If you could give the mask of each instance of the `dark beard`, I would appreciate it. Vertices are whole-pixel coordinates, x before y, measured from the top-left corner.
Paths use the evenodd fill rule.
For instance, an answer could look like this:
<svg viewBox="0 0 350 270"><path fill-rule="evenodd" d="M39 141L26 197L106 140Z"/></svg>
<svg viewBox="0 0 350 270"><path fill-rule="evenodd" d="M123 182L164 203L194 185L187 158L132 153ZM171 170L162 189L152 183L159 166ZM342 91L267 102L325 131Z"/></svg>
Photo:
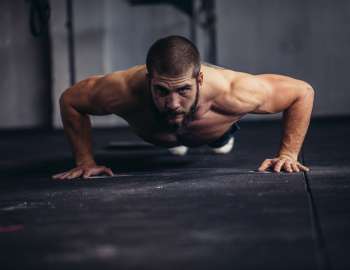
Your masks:
<svg viewBox="0 0 350 270"><path fill-rule="evenodd" d="M188 113L184 114L184 117L181 123L179 123L169 124L168 120L168 116L172 114L173 113L159 111L155 104L154 103L152 96L151 97L153 110L158 123L159 121L163 127L164 126L168 131L178 133L176 134L181 134L185 132L186 128L191 121L193 121L193 120L198 108L199 94L199 86L197 78L196 80L196 94L194 102L193 102ZM151 90L151 86L149 83L149 90Z"/></svg>
<svg viewBox="0 0 350 270"><path fill-rule="evenodd" d="M186 128L189 124L189 123L193 121L195 117L195 115L198 109L199 93L199 88L198 81L196 78L196 94L195 99L193 103L190 108L190 110L185 116L180 126L179 124L177 128L175 131L178 135L182 135L181 134L186 132Z"/></svg>

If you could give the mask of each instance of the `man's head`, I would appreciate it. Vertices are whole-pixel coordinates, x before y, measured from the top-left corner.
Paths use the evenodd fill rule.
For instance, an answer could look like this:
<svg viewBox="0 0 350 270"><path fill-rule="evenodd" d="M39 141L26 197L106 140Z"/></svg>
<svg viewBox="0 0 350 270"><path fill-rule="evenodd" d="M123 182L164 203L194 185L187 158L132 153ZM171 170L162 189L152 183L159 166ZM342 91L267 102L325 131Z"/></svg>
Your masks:
<svg viewBox="0 0 350 270"><path fill-rule="evenodd" d="M199 92L199 88L203 81L203 75L200 71L200 56L198 50L193 43L184 37L176 36L169 36L155 42L148 51L146 63L152 96L155 105L159 113L168 124L176 129L181 127L185 121L191 118L197 107Z"/></svg>

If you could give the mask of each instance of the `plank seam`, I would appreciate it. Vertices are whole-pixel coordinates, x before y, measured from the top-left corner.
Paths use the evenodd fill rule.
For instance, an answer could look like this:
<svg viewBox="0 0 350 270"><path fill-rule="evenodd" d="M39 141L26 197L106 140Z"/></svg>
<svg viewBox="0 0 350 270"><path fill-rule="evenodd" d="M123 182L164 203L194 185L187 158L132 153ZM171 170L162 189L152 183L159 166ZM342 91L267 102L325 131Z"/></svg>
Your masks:
<svg viewBox="0 0 350 270"><path fill-rule="evenodd" d="M330 270L332 269L329 255L327 247L319 216L318 211L313 194L310 184L310 176L307 172L303 172L305 189L307 194L309 206L311 223L312 229L312 233L315 244L316 254L316 258L318 266L318 269L323 270ZM303 164L306 165L304 151L302 151L301 154Z"/></svg>

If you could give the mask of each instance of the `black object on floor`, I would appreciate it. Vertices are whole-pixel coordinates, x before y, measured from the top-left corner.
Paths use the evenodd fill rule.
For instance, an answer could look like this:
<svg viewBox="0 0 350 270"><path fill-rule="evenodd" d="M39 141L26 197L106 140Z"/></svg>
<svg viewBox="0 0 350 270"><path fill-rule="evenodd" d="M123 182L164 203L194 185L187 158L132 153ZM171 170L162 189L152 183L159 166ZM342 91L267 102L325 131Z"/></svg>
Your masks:
<svg viewBox="0 0 350 270"><path fill-rule="evenodd" d="M242 123L233 153L226 155L213 155L207 147L193 149L184 157L172 156L164 149L144 145L126 129L94 130L96 156L99 163L112 167L120 176L87 180L57 181L50 179L51 175L73 166L69 149L62 132L2 132L0 142L2 153L0 174L0 269L7 269L234 269L350 269L350 261L346 254L349 249L350 151L345 139L350 137L349 119L334 119L330 121L313 121L304 149L304 162L313 169L308 174L266 173L252 172L264 158L271 157L277 150L280 132L280 122ZM106 150L107 142L121 140L134 143L133 147L118 147Z"/></svg>

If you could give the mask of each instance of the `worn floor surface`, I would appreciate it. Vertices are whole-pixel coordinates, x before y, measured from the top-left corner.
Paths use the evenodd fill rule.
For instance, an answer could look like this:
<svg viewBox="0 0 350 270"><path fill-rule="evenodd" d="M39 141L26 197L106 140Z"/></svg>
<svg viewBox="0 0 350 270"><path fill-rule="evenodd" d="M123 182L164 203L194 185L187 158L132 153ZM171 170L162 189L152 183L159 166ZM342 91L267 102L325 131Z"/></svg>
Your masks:
<svg viewBox="0 0 350 270"><path fill-rule="evenodd" d="M94 130L95 151L98 162L111 167L118 175L112 178L68 181L55 181L50 179L52 174L71 168L73 164L69 149L62 132L26 131L8 131L0 133L0 147L2 154L0 160L0 269L231 269L350 269L350 143L350 118L314 120L304 147L302 158L312 170L306 174L301 173L291 174L257 173L253 171L264 158L272 157L277 150L281 131L279 122L242 122L234 151L228 155L213 155L207 147L191 149L188 155L183 157L172 156L164 149L144 144L126 129Z"/></svg>

